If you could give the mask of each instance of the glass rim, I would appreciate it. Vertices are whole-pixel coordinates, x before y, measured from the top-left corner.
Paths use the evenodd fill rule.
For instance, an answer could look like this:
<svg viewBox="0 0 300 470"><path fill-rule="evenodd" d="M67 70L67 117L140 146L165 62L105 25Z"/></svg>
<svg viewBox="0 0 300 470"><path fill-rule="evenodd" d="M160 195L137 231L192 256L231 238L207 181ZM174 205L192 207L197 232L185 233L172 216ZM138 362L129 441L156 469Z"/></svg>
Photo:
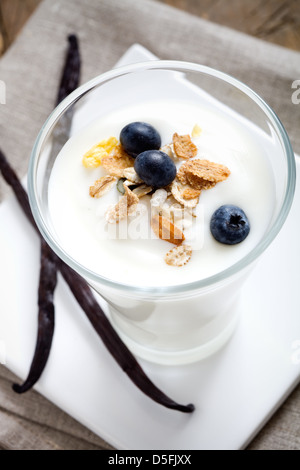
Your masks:
<svg viewBox="0 0 300 470"><path fill-rule="evenodd" d="M101 284L112 289L117 289L129 294L133 291L135 295L144 295L159 296L171 294L182 294L208 287L230 278L252 264L268 247L280 231L287 217L292 204L296 182L296 166L293 149L286 131L279 118L269 105L254 91L250 87L230 75L207 66L190 62L171 60L152 60L115 68L96 77L79 87L60 103L51 113L41 129L36 140L31 154L28 171L28 192L31 209L36 223L42 235L53 250L59 257L82 276L92 282ZM221 80L237 88L255 102L268 118L276 131L284 150L287 162L287 180L284 199L279 213L267 234L249 253L229 267L209 277L180 285L160 286L137 286L112 280L98 274L79 263L66 252L55 240L45 221L36 195L37 191L36 178L39 153L45 140L61 116L80 98L100 85L115 78L135 72L163 69L173 71L198 72Z"/></svg>

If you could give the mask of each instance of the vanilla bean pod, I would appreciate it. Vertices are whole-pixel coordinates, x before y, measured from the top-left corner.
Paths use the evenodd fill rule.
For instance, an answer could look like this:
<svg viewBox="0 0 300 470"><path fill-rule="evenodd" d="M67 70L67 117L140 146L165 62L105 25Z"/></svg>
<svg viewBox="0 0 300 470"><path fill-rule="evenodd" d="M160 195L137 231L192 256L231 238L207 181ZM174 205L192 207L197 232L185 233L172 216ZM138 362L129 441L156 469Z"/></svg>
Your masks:
<svg viewBox="0 0 300 470"><path fill-rule="evenodd" d="M35 350L28 376L23 385L13 384L13 390L17 393L22 394L32 388L37 382L41 376L46 366L50 353L54 333L55 321L54 293L57 282L57 273L58 267L55 261L54 254L43 239L41 239L41 262L39 288L38 303L39 310L38 315L38 330ZM57 105L73 91L78 87L80 76L80 56L77 38L75 35L69 35L68 40L69 44L59 88L56 104ZM54 140L53 151L58 153L62 145L58 136L60 129L58 129L56 143ZM70 123L72 117L70 114Z"/></svg>
<svg viewBox="0 0 300 470"><path fill-rule="evenodd" d="M89 287L76 272L70 269L67 265L60 261L60 270L64 278L68 284L75 298L85 312L88 318L97 332L101 337L104 344L114 358L123 370L135 384L140 389L153 400L169 408L184 412L188 412L193 411L194 407L192 404L185 406L179 404L175 402L168 397L151 382L139 364L130 352L127 347L120 339L94 297Z"/></svg>
<svg viewBox="0 0 300 470"><path fill-rule="evenodd" d="M53 338L55 321L55 310L53 297L57 281L57 263L54 254L46 242L42 238L41 243L41 263L38 299L39 312L38 319L38 330L36 346L28 377L23 385L13 384L13 390L17 393L22 394L32 388L37 382L41 376L47 363L51 348Z"/></svg>
<svg viewBox="0 0 300 470"><path fill-rule="evenodd" d="M69 46L61 79L57 99L57 105L79 86L81 64L80 57L78 42L76 35L69 35L68 38Z"/></svg>
<svg viewBox="0 0 300 470"><path fill-rule="evenodd" d="M168 408L188 413L194 411L194 404L181 405L173 401L154 385L144 372L133 355L119 337L109 322L85 280L78 275L55 255L54 256L57 264L64 278L78 302L107 348L113 356L116 361L131 380L142 392L158 403ZM10 166L1 150L0 151L0 169L6 181L12 188L22 208L29 220L34 226L41 237L32 216L27 194L17 177L14 171Z"/></svg>

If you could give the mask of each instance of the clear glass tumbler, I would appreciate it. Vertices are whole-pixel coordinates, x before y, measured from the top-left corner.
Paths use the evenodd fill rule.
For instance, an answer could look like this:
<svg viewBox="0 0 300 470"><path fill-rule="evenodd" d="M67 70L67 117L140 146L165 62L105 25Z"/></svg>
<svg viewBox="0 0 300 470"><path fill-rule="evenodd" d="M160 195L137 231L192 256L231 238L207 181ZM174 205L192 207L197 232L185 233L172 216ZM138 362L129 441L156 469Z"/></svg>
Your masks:
<svg viewBox="0 0 300 470"><path fill-rule="evenodd" d="M122 338L131 350L140 357L161 364L182 364L199 360L217 351L229 338L233 332L239 315L238 302L239 293L249 271L279 232L291 207L295 186L295 166L294 155L286 132L277 116L261 98L244 84L225 74L201 65L175 61L152 61L119 68L103 74L77 89L54 110L41 130L34 147L30 162L28 179L29 197L34 217L43 236L59 257L79 273L108 303L111 321ZM68 253L68 246L61 246L51 222L48 203L48 185L51 172L57 153L55 149L59 148L69 139L64 131L67 122L72 120L71 134L75 135L99 118L119 108L144 101L146 96L148 100L171 99L189 101L194 104L214 106L252 132L264 148L274 175L274 206L270 224L266 233L252 250L241 259L225 270L207 278L179 285L162 286L158 285L140 286L117 282L91 271Z"/></svg>

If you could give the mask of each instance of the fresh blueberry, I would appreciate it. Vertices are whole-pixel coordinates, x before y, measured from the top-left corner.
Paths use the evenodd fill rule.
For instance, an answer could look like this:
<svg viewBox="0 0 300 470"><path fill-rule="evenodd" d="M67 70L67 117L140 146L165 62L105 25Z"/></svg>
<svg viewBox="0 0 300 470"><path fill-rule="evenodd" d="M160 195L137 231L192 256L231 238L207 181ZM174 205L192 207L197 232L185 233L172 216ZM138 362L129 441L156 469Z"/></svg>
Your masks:
<svg viewBox="0 0 300 470"><path fill-rule="evenodd" d="M176 167L172 159L165 153L161 151L155 150L149 150L139 154L135 160L134 166L135 170L138 175L146 184L155 188L161 188L166 186L172 182L175 178L176 174Z"/></svg>
<svg viewBox="0 0 300 470"><path fill-rule="evenodd" d="M139 154L147 150L155 150L161 148L161 138L159 134L155 128L148 123L140 122L134 122L125 126L122 130L120 134L120 141L125 151L130 155L135 158Z"/></svg>
<svg viewBox="0 0 300 470"><path fill-rule="evenodd" d="M217 209L214 213L211 219L210 225L210 229L213 236L218 242L229 245L233 245L242 242L248 235L250 231L250 224L248 219L244 211L240 208L236 206L232 205L224 205Z"/></svg>

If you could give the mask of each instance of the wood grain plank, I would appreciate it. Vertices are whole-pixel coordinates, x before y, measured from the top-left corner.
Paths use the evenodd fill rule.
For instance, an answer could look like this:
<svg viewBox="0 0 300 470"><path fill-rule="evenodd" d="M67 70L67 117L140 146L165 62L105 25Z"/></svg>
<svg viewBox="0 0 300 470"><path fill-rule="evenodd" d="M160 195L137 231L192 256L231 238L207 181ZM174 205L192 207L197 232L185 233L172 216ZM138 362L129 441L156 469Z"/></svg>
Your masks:
<svg viewBox="0 0 300 470"><path fill-rule="evenodd" d="M296 50L300 50L300 4L299 0L250 0L231 0L230 2L227 0L156 0L156 1L167 4L203 18L238 30L262 39ZM0 0L0 55L6 50L13 41L31 14L42 0Z"/></svg>
<svg viewBox="0 0 300 470"><path fill-rule="evenodd" d="M25 23L38 5L42 0L0 0L0 55L5 51L14 40L22 28Z"/></svg>
<svg viewBox="0 0 300 470"><path fill-rule="evenodd" d="M300 51L300 0L250 0L211 0L155 0L173 6L203 18L232 28L246 33L289 48Z"/></svg>

